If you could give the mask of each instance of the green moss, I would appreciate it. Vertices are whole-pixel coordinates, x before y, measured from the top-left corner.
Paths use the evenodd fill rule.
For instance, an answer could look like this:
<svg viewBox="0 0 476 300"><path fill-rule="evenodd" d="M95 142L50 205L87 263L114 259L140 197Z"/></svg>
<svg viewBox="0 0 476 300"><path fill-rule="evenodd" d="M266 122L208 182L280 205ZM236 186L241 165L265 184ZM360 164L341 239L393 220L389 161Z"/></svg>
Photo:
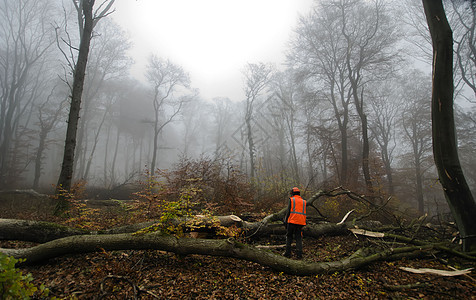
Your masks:
<svg viewBox="0 0 476 300"><path fill-rule="evenodd" d="M89 233L89 231L84 229L73 228L59 224L47 222L37 222L39 223L31 228L41 230L61 231L72 231L79 232L85 234Z"/></svg>

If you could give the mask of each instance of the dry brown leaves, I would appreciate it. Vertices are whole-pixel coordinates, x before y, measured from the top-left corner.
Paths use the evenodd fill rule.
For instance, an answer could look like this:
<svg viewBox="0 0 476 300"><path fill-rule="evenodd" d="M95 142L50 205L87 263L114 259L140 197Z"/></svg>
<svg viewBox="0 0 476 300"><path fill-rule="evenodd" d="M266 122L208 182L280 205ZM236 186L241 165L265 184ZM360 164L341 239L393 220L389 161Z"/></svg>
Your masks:
<svg viewBox="0 0 476 300"><path fill-rule="evenodd" d="M324 275L300 277L278 273L254 263L226 258L194 255L179 257L173 254L160 251L121 251L105 252L61 257L40 265L22 266L22 271L32 273L36 284L45 284L51 291L51 295L61 298L74 296L80 299L111 299L115 297L122 299L155 299L299 299L385 299L389 298L450 299L476 299L476 276L444 277L428 274L411 274L398 269L402 267L449 269L437 259L386 262L376 263L364 269ZM324 237L317 239L304 239L305 261L330 261L347 256L363 245L359 240L352 235L337 237ZM24 247L23 243L1 242L2 247ZM471 266L466 262L452 260L451 265L461 268Z"/></svg>

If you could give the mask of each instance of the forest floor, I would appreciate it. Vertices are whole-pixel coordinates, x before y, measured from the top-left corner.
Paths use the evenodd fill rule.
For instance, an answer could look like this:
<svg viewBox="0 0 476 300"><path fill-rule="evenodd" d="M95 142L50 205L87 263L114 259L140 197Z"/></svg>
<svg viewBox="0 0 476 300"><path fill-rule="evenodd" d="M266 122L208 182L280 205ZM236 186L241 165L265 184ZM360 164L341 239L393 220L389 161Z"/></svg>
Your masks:
<svg viewBox="0 0 476 300"><path fill-rule="evenodd" d="M458 277L447 277L429 274L414 274L401 270L400 267L427 268L450 270L450 266L459 269L474 267L476 263L454 258L444 258L416 259L374 263L362 269L315 276L297 276L280 273L255 263L230 258L194 255L182 257L162 251L146 251L131 250L127 251L108 251L79 255L70 255L56 258L40 264L18 266L23 273L32 273L34 285L44 284L50 291L50 295L62 299L134 299L134 290L138 299L391 299L476 299L476 272ZM304 261L317 262L340 260L372 242L366 239L349 234L335 237L324 236L317 239L304 237ZM9 248L30 247L33 243L14 241L0 241L0 247ZM259 240L255 243L261 245L284 244L284 237L278 236ZM282 254L283 249L271 250Z"/></svg>

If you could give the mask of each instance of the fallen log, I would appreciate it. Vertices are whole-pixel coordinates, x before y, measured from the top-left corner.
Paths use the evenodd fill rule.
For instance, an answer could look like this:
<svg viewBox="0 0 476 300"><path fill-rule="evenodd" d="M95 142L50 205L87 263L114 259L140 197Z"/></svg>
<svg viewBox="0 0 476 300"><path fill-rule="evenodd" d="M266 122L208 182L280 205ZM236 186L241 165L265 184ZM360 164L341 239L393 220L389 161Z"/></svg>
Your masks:
<svg viewBox="0 0 476 300"><path fill-rule="evenodd" d="M0 219L0 240L21 240L42 243L63 237L88 233L87 231L68 227L52 223L7 219ZM282 208L279 212L268 215L260 221L256 222L247 222L234 215L213 217L207 216L202 216L202 221L205 227L218 221L219 224L226 227L234 225L244 231L246 237L258 237L264 235L274 234L285 235L285 229L282 222L286 213L286 208ZM304 234L313 237L318 237L324 235L337 235L347 233L346 229L351 225L343 222L338 224L324 223L314 224L310 222L304 229ZM368 204L372 202L363 197L340 187L330 191L319 190L311 197L306 201L309 209L313 208L320 214L315 204L321 197L333 197L345 195L354 200ZM144 223L134 224L96 232L88 232L91 234L103 234L132 233L156 224L158 221L150 221ZM184 224L184 219L173 220L173 224Z"/></svg>
<svg viewBox="0 0 476 300"><path fill-rule="evenodd" d="M390 249L373 254L367 253L368 249L361 249L350 256L339 261L314 263L300 260L293 260L266 250L261 249L230 239L217 240L206 239L178 238L173 236L154 233L141 235L127 234L99 235L83 235L67 237L48 242L31 248L19 249L8 249L0 248L0 252L18 259L25 259L24 263L30 264L40 262L44 262L49 259L68 254L88 253L106 250L143 250L150 249L171 252L181 255L195 254L228 257L251 261L270 268L276 271L302 276L329 273L359 268L377 261L399 259L403 257L421 256L426 247L406 247Z"/></svg>
<svg viewBox="0 0 476 300"><path fill-rule="evenodd" d="M0 240L19 240L39 243L43 243L49 241L69 236L87 234L89 231L69 227L58 224L47 222L23 220L11 219L0 219Z"/></svg>
<svg viewBox="0 0 476 300"><path fill-rule="evenodd" d="M153 225L159 221L151 221L128 225L110 229L98 231L90 231L83 229L74 228L59 224L49 222L12 219L0 219L0 240L17 240L42 243L69 236L89 234L110 234L133 233ZM230 226L234 224L240 227L251 229L258 228L254 225L243 221L237 217L232 215L230 216L219 216L217 219L221 226ZM206 225L213 222L204 218L203 221ZM175 220L176 224L180 222L180 220Z"/></svg>
<svg viewBox="0 0 476 300"><path fill-rule="evenodd" d="M303 232L305 236L308 236L316 238L322 236L332 236L348 234L351 233L347 230L352 224L344 223L337 224L331 223L326 223L316 224L310 223L303 228Z"/></svg>
<svg viewBox="0 0 476 300"><path fill-rule="evenodd" d="M76 235L91 234L97 235L110 234L133 233L158 223L153 221L124 226L107 230L99 231L89 231L72 228L54 223L44 222L9 219L0 219L0 240L18 240L42 243L54 240L59 238ZM219 216L212 219L208 217L198 218L198 221L203 222L203 230L208 229L205 227L217 222L222 226L228 227L233 225L245 231L245 237L269 235L285 235L286 231L282 223L251 222L246 222L233 215L227 216ZM304 236L317 237L325 235L332 236L342 234L346 234L349 224L345 223L340 224L326 223L315 224L310 222L303 230ZM179 222L179 219L174 222Z"/></svg>

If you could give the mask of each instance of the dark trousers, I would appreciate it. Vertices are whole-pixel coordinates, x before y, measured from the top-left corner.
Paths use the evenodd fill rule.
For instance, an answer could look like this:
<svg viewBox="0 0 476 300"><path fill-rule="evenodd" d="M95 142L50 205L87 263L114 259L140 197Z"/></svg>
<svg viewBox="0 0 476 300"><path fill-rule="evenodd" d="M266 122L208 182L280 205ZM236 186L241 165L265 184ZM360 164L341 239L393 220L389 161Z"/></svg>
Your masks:
<svg viewBox="0 0 476 300"><path fill-rule="evenodd" d="M286 255L290 255L291 253L291 245L294 237L296 241L297 255L298 257L302 256L302 229L305 225L300 225L289 223L287 224L286 243Z"/></svg>

